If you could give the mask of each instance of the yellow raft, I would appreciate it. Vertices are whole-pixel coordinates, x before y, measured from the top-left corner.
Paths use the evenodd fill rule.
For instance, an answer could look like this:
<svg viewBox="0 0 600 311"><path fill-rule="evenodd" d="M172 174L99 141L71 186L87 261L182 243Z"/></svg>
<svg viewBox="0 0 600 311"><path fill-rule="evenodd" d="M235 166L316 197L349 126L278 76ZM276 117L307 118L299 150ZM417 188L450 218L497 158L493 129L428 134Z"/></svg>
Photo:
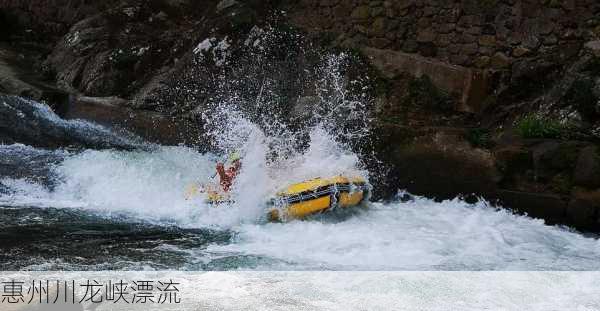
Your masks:
<svg viewBox="0 0 600 311"><path fill-rule="evenodd" d="M276 194L274 198L270 201L267 216L270 221L284 221L294 219L300 219L312 215L329 211L337 207L346 208L360 205L368 196L368 187L365 179L358 177L352 177L337 176L329 178L317 178L294 184L289 186ZM205 202L216 205L227 204L234 203L229 194L222 192L218 185L207 185L201 186L191 185L186 191L186 199L189 199L201 193L205 193Z"/></svg>
<svg viewBox="0 0 600 311"><path fill-rule="evenodd" d="M318 178L291 185L282 191L278 192L272 203L275 206L269 210L268 217L270 221L283 221L291 219L297 219L316 214L328 211L337 207L344 208L356 206L360 204L367 198L368 188L365 180L360 177L351 177L338 176L329 178Z"/></svg>
<svg viewBox="0 0 600 311"><path fill-rule="evenodd" d="M185 193L185 199L189 200L201 194L205 195L204 201L209 204L217 205L234 202L228 193L222 191L219 185L213 184L203 184L199 185L195 184L191 184L186 188Z"/></svg>

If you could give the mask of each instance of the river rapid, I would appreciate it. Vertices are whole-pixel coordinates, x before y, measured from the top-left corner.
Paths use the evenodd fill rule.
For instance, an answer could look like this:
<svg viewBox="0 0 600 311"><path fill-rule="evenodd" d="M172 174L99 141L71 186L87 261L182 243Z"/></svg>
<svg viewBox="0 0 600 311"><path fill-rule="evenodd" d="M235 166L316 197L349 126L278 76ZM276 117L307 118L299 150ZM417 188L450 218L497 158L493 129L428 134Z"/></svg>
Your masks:
<svg viewBox="0 0 600 311"><path fill-rule="evenodd" d="M220 89L215 89L214 103L202 113L205 137L215 145L202 148L155 145L134 137L123 136L99 125L80 120L63 120L42 103L30 102L27 110L36 120L93 144L130 146L124 149L67 148L45 149L19 144L0 144L0 269L7 270L340 270L600 270L600 245L597 239L561 227L545 225L543 221L492 207L485 202L470 204L458 199L442 202L406 195L399 188L399 199L388 202L369 202L359 208L285 223L270 223L265 220L265 202L281 187L310 178L343 175L361 176L368 180L375 172L369 172L356 151L367 144L371 118L368 112L373 101L357 81L348 81L341 70L348 58L343 54L325 58L315 71L313 109L307 116L302 110L301 130L287 125L276 105L288 104L271 86L279 81L263 78L254 95L243 97L247 85L223 75ZM243 167L233 187L234 204L216 207L205 203L202 197L186 199L185 193L190 184L214 183L215 164L234 150L243 155Z"/></svg>
<svg viewBox="0 0 600 311"><path fill-rule="evenodd" d="M567 229L545 225L542 221L488 206L485 202L470 204L458 199L439 203L417 196L408 201L374 202L348 212L314 217L307 220L284 223L267 223L264 216L266 198L283 185L310 177L346 174L369 176L369 171L362 170L357 156L341 147L326 131L317 127L311 133L309 146L304 152L280 161L267 161L267 146L261 131L254 131L243 141L244 165L233 191L236 203L230 206L214 207L203 202L202 198L185 199L185 188L191 184L210 182L220 156L181 146L152 146L148 150L128 151L106 150L46 150L18 144L0 145L0 163L2 167L0 181L0 268L4 270L109 270L116 269L139 270L167 269L194 270L538 270L594 270L599 268L600 245L597 240Z"/></svg>

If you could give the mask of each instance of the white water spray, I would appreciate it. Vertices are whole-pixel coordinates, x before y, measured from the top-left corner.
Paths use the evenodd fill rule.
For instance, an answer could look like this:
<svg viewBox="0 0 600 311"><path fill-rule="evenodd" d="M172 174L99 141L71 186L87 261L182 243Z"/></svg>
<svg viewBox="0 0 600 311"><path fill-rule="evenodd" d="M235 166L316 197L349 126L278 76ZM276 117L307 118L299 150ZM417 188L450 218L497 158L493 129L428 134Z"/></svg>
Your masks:
<svg viewBox="0 0 600 311"><path fill-rule="evenodd" d="M208 260L230 256L251 256L269 259L278 263L260 269L317 269L372 270L401 269L433 270L530 269L599 269L597 259L600 255L600 247L597 241L561 228L546 226L541 221L493 209L482 203L475 207L457 199L440 203L422 199L407 203L373 204L367 209L344 219L327 219L320 221L296 221L284 224L266 224L260 221L264 213L264 201L280 187L309 178L343 174L368 176L357 157L336 135L352 138L363 135L369 120L359 113L365 102L348 96L336 69L326 69L333 75L329 81L335 87L318 90L322 110L316 110L309 130L307 147L300 150L293 148L296 134L281 123L278 116L271 115L259 120L251 120L242 113L239 104L247 104L234 95L214 105L215 110L205 114L208 132L214 139L221 154L200 154L186 147L161 147L153 151L88 151L64 155L65 159L50 169L57 182L52 189L28 179L7 177L0 179L0 183L10 191L0 193L0 205L70 208L84 209L109 217L126 217L168 226L173 225L185 228L227 228L237 233L231 243L188 251L192 259ZM216 162L232 150L240 150L243 155L243 168L232 189L236 204L216 207L204 203L202 197L186 201L184 193L187 184L212 182ZM260 105L269 106L269 95L260 99ZM349 121L359 127L344 127L344 120ZM325 68L334 68L340 62L329 62ZM0 150L15 148L0 145Z"/></svg>

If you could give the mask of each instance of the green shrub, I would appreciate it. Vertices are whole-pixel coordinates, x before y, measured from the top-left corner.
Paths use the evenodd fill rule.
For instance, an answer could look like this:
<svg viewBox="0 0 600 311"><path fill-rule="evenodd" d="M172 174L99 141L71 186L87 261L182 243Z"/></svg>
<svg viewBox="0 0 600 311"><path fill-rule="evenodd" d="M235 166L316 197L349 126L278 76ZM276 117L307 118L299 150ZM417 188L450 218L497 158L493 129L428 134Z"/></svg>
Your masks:
<svg viewBox="0 0 600 311"><path fill-rule="evenodd" d="M559 138L565 134L565 126L559 122L555 120L533 114L528 114L517 121L516 126L517 131L520 136L524 138Z"/></svg>

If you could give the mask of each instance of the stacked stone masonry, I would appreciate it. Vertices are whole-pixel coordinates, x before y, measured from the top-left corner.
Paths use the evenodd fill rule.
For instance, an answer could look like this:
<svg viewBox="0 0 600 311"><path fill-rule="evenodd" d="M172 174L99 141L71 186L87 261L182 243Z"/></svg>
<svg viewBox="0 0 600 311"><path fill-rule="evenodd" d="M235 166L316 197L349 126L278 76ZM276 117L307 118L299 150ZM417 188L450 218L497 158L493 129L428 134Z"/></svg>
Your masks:
<svg viewBox="0 0 600 311"><path fill-rule="evenodd" d="M577 55L583 43L600 38L600 1L594 0L398 0L377 1L356 0L303 0L298 3L301 9L294 12L298 24L309 29L334 33L340 42L344 44L395 50L435 58L452 64L470 67L498 69L508 68L515 59L534 56L559 50L572 55Z"/></svg>

